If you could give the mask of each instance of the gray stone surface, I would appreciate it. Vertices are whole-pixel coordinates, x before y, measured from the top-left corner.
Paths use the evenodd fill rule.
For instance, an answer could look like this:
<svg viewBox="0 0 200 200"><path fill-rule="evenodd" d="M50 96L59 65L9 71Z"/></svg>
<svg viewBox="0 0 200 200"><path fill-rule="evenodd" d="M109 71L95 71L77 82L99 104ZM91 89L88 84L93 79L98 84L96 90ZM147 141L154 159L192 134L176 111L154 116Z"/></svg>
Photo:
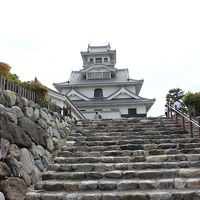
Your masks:
<svg viewBox="0 0 200 200"><path fill-rule="evenodd" d="M18 160L20 159L20 151L19 147L15 144L11 144L8 151L8 154L10 154Z"/></svg>
<svg viewBox="0 0 200 200"><path fill-rule="evenodd" d="M96 190L97 188L97 181L82 181L79 188L81 190Z"/></svg>
<svg viewBox="0 0 200 200"><path fill-rule="evenodd" d="M3 94L2 90L0 88L0 104L6 106L6 101Z"/></svg>
<svg viewBox="0 0 200 200"><path fill-rule="evenodd" d="M28 106L27 105L24 109L24 115L29 118L32 118L33 114L33 108Z"/></svg>
<svg viewBox="0 0 200 200"><path fill-rule="evenodd" d="M35 164L41 172L43 172L45 168L41 160L39 159L35 160L34 159Z"/></svg>
<svg viewBox="0 0 200 200"><path fill-rule="evenodd" d="M4 177L9 177L11 175L11 171L9 167L8 167L6 163L0 161L0 180L6 178Z"/></svg>
<svg viewBox="0 0 200 200"><path fill-rule="evenodd" d="M22 170L29 175L30 175L32 182L33 183L37 182L39 179L41 175L41 174L35 165L33 157L31 153L27 149L23 148L20 150L21 154L20 161L22 164Z"/></svg>
<svg viewBox="0 0 200 200"><path fill-rule="evenodd" d="M121 181L118 185L118 188L116 188L120 191L133 190L140 188L139 187L139 185L137 181L127 180L123 180L125 181Z"/></svg>
<svg viewBox="0 0 200 200"><path fill-rule="evenodd" d="M11 108L11 112L12 112L16 115L18 119L22 118L24 115L21 109L17 106L12 106Z"/></svg>
<svg viewBox="0 0 200 200"><path fill-rule="evenodd" d="M17 125L10 122L7 116L4 115L4 116L0 114L0 128L1 126L0 133L1 137L8 140L11 143L13 143L19 146L20 147L25 147L30 148L31 146L31 139L29 137L21 127L17 126Z"/></svg>
<svg viewBox="0 0 200 200"><path fill-rule="evenodd" d="M11 170L12 175L18 177L21 175L21 171L22 165L13 155L9 155L8 157L7 155L6 161Z"/></svg>
<svg viewBox="0 0 200 200"><path fill-rule="evenodd" d="M5 99L7 103L7 106L12 107L14 105L15 105L16 100L16 96L14 92L8 90L4 90L2 91Z"/></svg>
<svg viewBox="0 0 200 200"><path fill-rule="evenodd" d="M159 192L155 193L151 193L147 195L149 200L172 200L172 195L170 193L166 192Z"/></svg>
<svg viewBox="0 0 200 200"><path fill-rule="evenodd" d="M2 181L0 184L0 191L1 191L5 194L5 198L9 200L24 200L25 194L27 190L27 188L26 184L22 179L15 177L11 177L6 180Z"/></svg>
<svg viewBox="0 0 200 200"><path fill-rule="evenodd" d="M17 120L17 115L16 114L9 111L10 112L4 112L4 116L5 115L8 117L9 121L15 124L17 124L18 118Z"/></svg>
<svg viewBox="0 0 200 200"><path fill-rule="evenodd" d="M46 121L49 126L51 123L49 119L48 115L44 110L40 109L40 117Z"/></svg>
<svg viewBox="0 0 200 200"><path fill-rule="evenodd" d="M114 190L117 188L117 183L112 181L99 181L98 184L98 188L103 191L107 191Z"/></svg>
<svg viewBox="0 0 200 200"><path fill-rule="evenodd" d="M0 138L1 145L0 148L1 146L0 151L1 149L0 159L3 158L1 159L5 159L7 155L10 145L10 142L7 140L3 138Z"/></svg>
<svg viewBox="0 0 200 200"><path fill-rule="evenodd" d="M34 169L34 160L32 155L26 148L22 148L21 150L20 148L20 155L21 153L20 160L21 164L22 162L22 167L28 174L32 174L32 172Z"/></svg>
<svg viewBox="0 0 200 200"><path fill-rule="evenodd" d="M38 108L35 108L32 115L31 119L34 121L37 121L39 118L40 113Z"/></svg>
<svg viewBox="0 0 200 200"><path fill-rule="evenodd" d="M19 124L22 128L29 136L32 140L34 142L37 144L41 145L45 147L46 147L47 143L46 138L46 134L44 130L30 119L26 117L23 117L23 118L19 120Z"/></svg>
<svg viewBox="0 0 200 200"><path fill-rule="evenodd" d="M47 140L47 150L51 152L54 150L54 143L52 138L50 137L48 137Z"/></svg>

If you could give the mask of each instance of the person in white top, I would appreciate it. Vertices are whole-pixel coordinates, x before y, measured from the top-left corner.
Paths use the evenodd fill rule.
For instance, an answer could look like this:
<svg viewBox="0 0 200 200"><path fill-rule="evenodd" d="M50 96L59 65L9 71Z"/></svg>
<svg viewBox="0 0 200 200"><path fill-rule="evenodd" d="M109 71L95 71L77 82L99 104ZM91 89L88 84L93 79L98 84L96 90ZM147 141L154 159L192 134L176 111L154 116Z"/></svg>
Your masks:
<svg viewBox="0 0 200 200"><path fill-rule="evenodd" d="M175 109L180 110L181 110L182 106L180 102L178 101L179 100L175 101L174 105Z"/></svg>
<svg viewBox="0 0 200 200"><path fill-rule="evenodd" d="M96 111L94 118L94 120L98 120L96 121L101 120L102 116L97 112Z"/></svg>
<svg viewBox="0 0 200 200"><path fill-rule="evenodd" d="M168 107L166 103L165 106L165 116L168 117Z"/></svg>

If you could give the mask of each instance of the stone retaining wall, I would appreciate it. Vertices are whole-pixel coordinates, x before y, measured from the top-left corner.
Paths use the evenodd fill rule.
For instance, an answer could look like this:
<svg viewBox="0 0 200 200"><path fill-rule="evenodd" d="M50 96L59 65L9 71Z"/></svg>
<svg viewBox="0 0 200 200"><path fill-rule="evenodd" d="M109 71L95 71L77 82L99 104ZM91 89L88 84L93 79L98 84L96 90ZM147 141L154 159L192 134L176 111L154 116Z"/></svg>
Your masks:
<svg viewBox="0 0 200 200"><path fill-rule="evenodd" d="M53 162L53 158L60 145L63 143L65 138L71 130L74 123L74 121L68 117L63 117L54 112L50 112L47 108L42 108L37 104L24 98L17 96L12 92L7 90L5 91L0 90L0 135L1 139L0 158L0 199L15 200L21 200L25 198L25 194L27 191L28 187L40 180L42 174L47 168L48 164Z"/></svg>

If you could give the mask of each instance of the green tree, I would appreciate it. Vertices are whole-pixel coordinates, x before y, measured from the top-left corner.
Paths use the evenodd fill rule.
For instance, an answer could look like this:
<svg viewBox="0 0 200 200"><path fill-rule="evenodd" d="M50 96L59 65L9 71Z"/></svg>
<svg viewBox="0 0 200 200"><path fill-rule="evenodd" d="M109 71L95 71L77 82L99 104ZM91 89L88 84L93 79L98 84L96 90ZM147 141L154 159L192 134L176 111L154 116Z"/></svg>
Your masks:
<svg viewBox="0 0 200 200"><path fill-rule="evenodd" d="M7 64L2 62L0 62L0 75L3 74L1 75L6 76L8 73L9 75L10 69L11 67Z"/></svg>
<svg viewBox="0 0 200 200"><path fill-rule="evenodd" d="M183 102L187 107L190 115L195 116L200 116L200 92L192 93L193 92L189 92L184 96L183 101Z"/></svg>
<svg viewBox="0 0 200 200"><path fill-rule="evenodd" d="M166 94L166 99L167 103L173 103L178 100L179 101L183 98L184 94L184 91L182 89L178 88L173 88L175 89L171 89L169 90L167 96Z"/></svg>

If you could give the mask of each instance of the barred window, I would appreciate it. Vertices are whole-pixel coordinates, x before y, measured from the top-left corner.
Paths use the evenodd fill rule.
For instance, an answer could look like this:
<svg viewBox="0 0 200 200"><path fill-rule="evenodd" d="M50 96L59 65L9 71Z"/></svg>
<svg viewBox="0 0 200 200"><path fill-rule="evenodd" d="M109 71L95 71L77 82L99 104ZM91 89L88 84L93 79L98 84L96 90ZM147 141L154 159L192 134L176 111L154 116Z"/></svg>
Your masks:
<svg viewBox="0 0 200 200"><path fill-rule="evenodd" d="M103 90L100 88L98 88L94 90L94 98L98 98L103 97Z"/></svg>

